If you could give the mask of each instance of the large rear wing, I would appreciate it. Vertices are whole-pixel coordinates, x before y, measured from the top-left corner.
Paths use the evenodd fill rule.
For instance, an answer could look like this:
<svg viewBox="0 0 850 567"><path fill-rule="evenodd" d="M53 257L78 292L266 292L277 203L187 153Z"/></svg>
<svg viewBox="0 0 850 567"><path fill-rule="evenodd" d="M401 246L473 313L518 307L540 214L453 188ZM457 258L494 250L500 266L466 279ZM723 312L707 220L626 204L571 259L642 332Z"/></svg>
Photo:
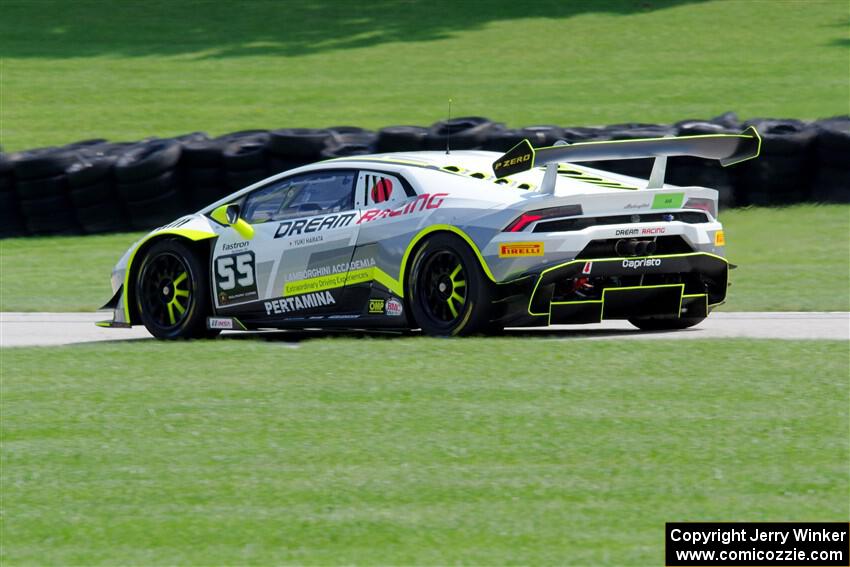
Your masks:
<svg viewBox="0 0 850 567"><path fill-rule="evenodd" d="M760 151L761 139L754 127L750 126L740 134L716 134L675 137L575 143L533 149L528 140L524 140L515 146L493 163L493 170L496 177L500 178L541 166L563 162L573 162L651 158L664 158L672 156L691 156L709 159L718 159L723 166L727 166L757 157Z"/></svg>

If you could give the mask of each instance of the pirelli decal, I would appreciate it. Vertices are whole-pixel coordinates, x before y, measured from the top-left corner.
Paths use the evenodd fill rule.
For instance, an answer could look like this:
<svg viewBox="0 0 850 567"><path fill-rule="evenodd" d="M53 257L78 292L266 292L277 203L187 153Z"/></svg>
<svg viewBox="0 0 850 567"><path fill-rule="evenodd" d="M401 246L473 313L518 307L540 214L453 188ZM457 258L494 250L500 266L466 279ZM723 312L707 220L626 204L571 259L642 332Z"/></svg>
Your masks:
<svg viewBox="0 0 850 567"><path fill-rule="evenodd" d="M523 140L493 163L493 170L496 177L500 178L524 171L530 170L534 165L534 158L535 152L528 140Z"/></svg>
<svg viewBox="0 0 850 567"><path fill-rule="evenodd" d="M500 245L499 252L499 257L502 258L525 257L530 256L544 256L544 242L522 242L520 243L504 243Z"/></svg>

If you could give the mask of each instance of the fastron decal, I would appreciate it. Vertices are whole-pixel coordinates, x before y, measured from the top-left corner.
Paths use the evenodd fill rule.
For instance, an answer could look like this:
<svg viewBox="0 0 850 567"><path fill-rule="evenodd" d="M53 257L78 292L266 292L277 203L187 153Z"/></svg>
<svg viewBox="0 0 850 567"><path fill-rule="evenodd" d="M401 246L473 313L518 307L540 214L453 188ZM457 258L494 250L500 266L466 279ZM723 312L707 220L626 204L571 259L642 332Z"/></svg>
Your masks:
<svg viewBox="0 0 850 567"><path fill-rule="evenodd" d="M445 197L449 197L447 193L441 193L429 194L425 193L416 197L403 206L396 209L371 209L364 212L362 216L357 222L358 224L375 220L400 216L422 211L428 209L437 209L442 205Z"/></svg>
<svg viewBox="0 0 850 567"><path fill-rule="evenodd" d="M357 214L352 212L350 213L344 213L283 221L279 225L275 233L274 238L278 238L311 233L348 226Z"/></svg>
<svg viewBox="0 0 850 567"><path fill-rule="evenodd" d="M264 302L267 315L276 314L282 314L332 305L336 303L332 294L328 291L312 293L291 297L281 298Z"/></svg>

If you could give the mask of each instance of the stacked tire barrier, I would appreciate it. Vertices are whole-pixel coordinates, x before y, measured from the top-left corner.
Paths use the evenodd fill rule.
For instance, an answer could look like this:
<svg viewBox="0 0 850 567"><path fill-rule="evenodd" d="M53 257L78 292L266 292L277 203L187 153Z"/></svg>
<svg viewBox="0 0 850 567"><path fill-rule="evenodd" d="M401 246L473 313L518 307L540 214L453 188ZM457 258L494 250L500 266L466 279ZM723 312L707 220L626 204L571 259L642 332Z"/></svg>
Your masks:
<svg viewBox="0 0 850 567"><path fill-rule="evenodd" d="M0 155L0 237L49 234L85 234L149 229L163 224L274 174L319 160L381 152L479 149L504 152L526 138L536 146L548 146L562 139L569 143L740 132L745 127L754 125L763 138L761 157L727 169L715 161L689 157L670 158L666 181L676 185L698 185L718 189L722 206L777 205L806 202L850 203L850 115L808 122L767 118L740 122L733 112L710 119L684 120L671 125L634 123L594 127L572 127L541 125L512 129L483 117L464 117L438 122L428 127L412 125L388 126L375 132L353 126L335 126L323 129L294 128L240 131L213 138L200 131L172 138L152 138L136 142L113 143L100 139ZM649 175L653 160L638 159L587 163L593 167L644 178Z"/></svg>

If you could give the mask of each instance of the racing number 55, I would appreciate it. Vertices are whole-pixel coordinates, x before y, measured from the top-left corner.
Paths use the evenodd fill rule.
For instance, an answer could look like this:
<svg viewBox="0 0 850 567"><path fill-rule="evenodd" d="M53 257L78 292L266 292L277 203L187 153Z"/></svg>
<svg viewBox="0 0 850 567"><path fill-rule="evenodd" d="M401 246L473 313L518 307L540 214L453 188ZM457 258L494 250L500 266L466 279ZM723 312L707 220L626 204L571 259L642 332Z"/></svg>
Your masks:
<svg viewBox="0 0 850 567"><path fill-rule="evenodd" d="M249 288L255 286L254 267L254 255L251 251L237 255L223 256L216 259L216 278L219 289L228 291L235 289L237 285L241 288Z"/></svg>

